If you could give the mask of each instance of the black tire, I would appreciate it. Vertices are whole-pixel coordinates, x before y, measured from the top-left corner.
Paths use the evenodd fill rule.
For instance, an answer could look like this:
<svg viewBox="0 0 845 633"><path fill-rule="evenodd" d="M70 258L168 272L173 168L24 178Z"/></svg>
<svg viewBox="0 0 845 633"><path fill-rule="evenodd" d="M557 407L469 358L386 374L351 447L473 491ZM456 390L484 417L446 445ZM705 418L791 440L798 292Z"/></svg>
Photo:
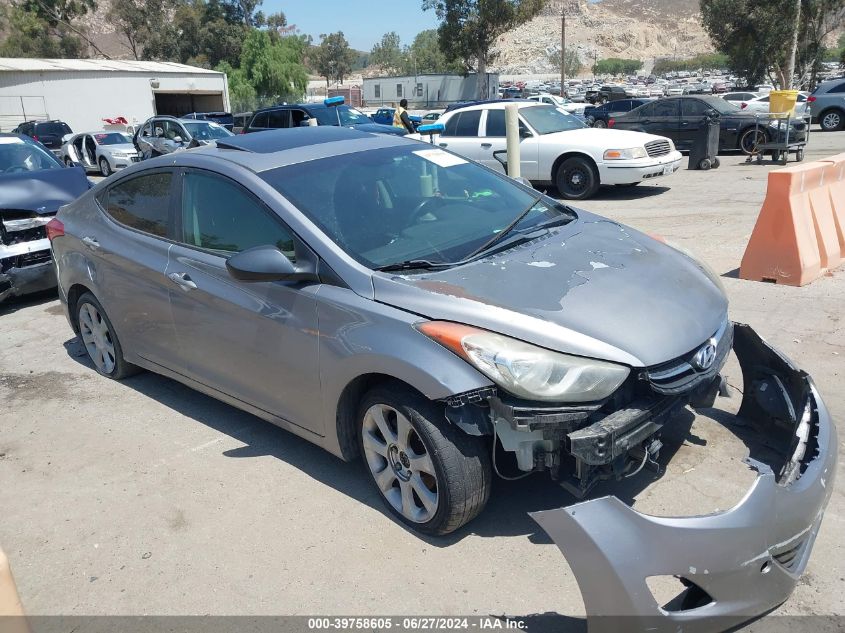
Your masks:
<svg viewBox="0 0 845 633"><path fill-rule="evenodd" d="M405 385L393 383L374 388L365 395L359 406L356 419L357 435L364 468L386 506L393 516L405 525L417 531L432 535L443 535L454 531L475 518L484 508L489 498L492 481L492 473L488 443L485 438L470 436L445 420L441 405L433 403ZM434 466L436 478L434 485L437 496L437 507L432 517L424 522L418 522L406 517L394 507L377 483L364 443L366 416L371 407L385 406L402 414L409 422ZM391 463L387 459L383 470L392 469ZM390 443L389 438L384 438L386 444Z"/></svg>
<svg viewBox="0 0 845 633"><path fill-rule="evenodd" d="M81 295L75 304L74 317L79 333L79 338L85 348L89 358L93 364L96 371L102 375L115 380L120 380L139 372L140 368L124 360L122 347L115 333L112 325L106 313L92 293L86 292ZM105 323L107 330L107 340L112 344L114 353L112 368L102 367L95 358L94 354L85 340L84 331L86 327L80 315L83 309L90 304L101 318L97 321Z"/></svg>
<svg viewBox="0 0 845 633"><path fill-rule="evenodd" d="M593 126L595 128L603 129L608 127L607 122L601 119L598 119L594 121Z"/></svg>
<svg viewBox="0 0 845 633"><path fill-rule="evenodd" d="M764 130L760 129L759 130L752 126L744 130L741 134L738 141L738 149L742 151L745 155L752 155L757 153L757 146L768 142L768 135Z"/></svg>
<svg viewBox="0 0 845 633"><path fill-rule="evenodd" d="M104 177L108 177L112 172L110 165L105 157L101 157L99 162L100 172Z"/></svg>
<svg viewBox="0 0 845 633"><path fill-rule="evenodd" d="M594 165L588 159L580 157L573 157L565 160L560 164L555 175L555 183L561 196L570 200L585 200L595 194L600 185L599 175Z"/></svg>
<svg viewBox="0 0 845 633"><path fill-rule="evenodd" d="M712 162L712 168L717 169L720 167L720 161L718 158L714 158Z"/></svg>
<svg viewBox="0 0 845 633"><path fill-rule="evenodd" d="M75 165L69 156L67 156L64 158L64 162L67 167L72 167Z"/></svg>
<svg viewBox="0 0 845 633"><path fill-rule="evenodd" d="M700 161L698 166L700 170L704 170L705 171L710 170L712 166L712 161L711 163L710 159L705 158Z"/></svg>
<svg viewBox="0 0 845 633"><path fill-rule="evenodd" d="M804 159L805 155L805 151L803 147L801 147L796 150L796 161L801 163Z"/></svg>
<svg viewBox="0 0 845 633"><path fill-rule="evenodd" d="M819 117L818 121L822 131L831 132L845 129L845 112L837 109L833 109L822 112Z"/></svg>

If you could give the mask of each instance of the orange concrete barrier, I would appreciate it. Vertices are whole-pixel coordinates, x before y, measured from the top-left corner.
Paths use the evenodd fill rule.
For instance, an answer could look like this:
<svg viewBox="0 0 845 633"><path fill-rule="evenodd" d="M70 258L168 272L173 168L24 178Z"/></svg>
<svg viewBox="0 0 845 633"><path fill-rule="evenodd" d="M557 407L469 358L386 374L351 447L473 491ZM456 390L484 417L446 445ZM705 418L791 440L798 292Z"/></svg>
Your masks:
<svg viewBox="0 0 845 633"><path fill-rule="evenodd" d="M0 633L29 633L29 628L11 571L8 559L2 549L0 549Z"/></svg>
<svg viewBox="0 0 845 633"><path fill-rule="evenodd" d="M827 270L835 268L841 264L845 255L845 231L845 216L842 209L841 189L845 187L845 155L839 155L831 158L771 171L768 178L767 194L741 263L739 277L744 279L799 286L812 282Z"/></svg>

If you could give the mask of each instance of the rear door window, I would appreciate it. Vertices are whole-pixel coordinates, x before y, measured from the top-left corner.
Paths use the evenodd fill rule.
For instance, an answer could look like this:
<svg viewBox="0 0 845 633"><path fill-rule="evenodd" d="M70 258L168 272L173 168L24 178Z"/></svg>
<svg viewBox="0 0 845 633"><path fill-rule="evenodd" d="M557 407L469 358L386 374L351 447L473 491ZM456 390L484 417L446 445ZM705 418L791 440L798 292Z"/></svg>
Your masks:
<svg viewBox="0 0 845 633"><path fill-rule="evenodd" d="M168 233L172 178L172 172L157 172L123 180L106 190L105 194L99 198L101 205L112 219L130 228L159 237L166 237Z"/></svg>
<svg viewBox="0 0 845 633"><path fill-rule="evenodd" d="M481 110L473 110L459 112L448 121L443 134L445 136L477 137L479 133L479 127L481 116Z"/></svg>
<svg viewBox="0 0 845 633"><path fill-rule="evenodd" d="M652 105L654 106L652 116L663 117L678 117L680 114L679 101L675 99L670 100L659 100Z"/></svg>
<svg viewBox="0 0 845 633"><path fill-rule="evenodd" d="M832 87L829 91L831 93L845 93L845 82L844 82Z"/></svg>
<svg viewBox="0 0 845 633"><path fill-rule="evenodd" d="M267 121L268 120L266 127L275 129L282 128L286 128L290 127L290 112L287 110L273 110L268 113Z"/></svg>
<svg viewBox="0 0 845 633"><path fill-rule="evenodd" d="M255 129L264 129L268 127L268 112L262 112L255 115L249 127Z"/></svg>
<svg viewBox="0 0 845 633"><path fill-rule="evenodd" d="M492 109L487 111L486 130L486 137L506 137L505 110L501 109Z"/></svg>

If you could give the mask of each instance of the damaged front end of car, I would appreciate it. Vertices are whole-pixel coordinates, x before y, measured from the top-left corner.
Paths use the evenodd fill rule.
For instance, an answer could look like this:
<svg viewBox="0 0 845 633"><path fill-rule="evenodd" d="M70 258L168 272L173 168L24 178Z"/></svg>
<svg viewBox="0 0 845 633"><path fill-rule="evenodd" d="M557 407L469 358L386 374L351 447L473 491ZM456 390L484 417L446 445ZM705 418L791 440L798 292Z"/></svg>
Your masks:
<svg viewBox="0 0 845 633"><path fill-rule="evenodd" d="M46 226L55 214L24 210L8 209L0 209L0 302L7 298L42 291L56 286L56 280L51 257L50 244L46 234Z"/></svg>
<svg viewBox="0 0 845 633"><path fill-rule="evenodd" d="M562 550L576 577L586 608L590 631L631 630L700 631L723 630L771 610L788 598L805 568L833 486L838 446L836 429L810 377L765 342L747 325L733 324L730 339L743 374L743 397L738 417L748 422L768 443L777 445L780 458L765 463L749 456L745 461L758 475L742 501L726 512L690 517L653 517L637 512L612 495L555 510L530 514ZM567 435L572 456L586 466L625 447L640 440L643 427L629 439L629 421L639 414L621 411L616 415ZM668 398L685 372L678 366L649 369L651 382L659 381ZM650 579L674 578L683 591L662 605L649 587ZM714 379L702 382L695 391L703 407L719 387ZM718 342L715 355L727 354L724 341Z"/></svg>

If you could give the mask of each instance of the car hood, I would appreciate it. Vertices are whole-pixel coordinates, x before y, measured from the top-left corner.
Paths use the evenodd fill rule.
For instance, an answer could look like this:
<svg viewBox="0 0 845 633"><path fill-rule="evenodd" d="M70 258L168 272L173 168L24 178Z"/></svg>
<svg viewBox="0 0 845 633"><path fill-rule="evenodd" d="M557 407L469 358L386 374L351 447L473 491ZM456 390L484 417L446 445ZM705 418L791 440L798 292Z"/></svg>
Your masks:
<svg viewBox="0 0 845 633"><path fill-rule="evenodd" d="M539 136L545 142L564 143L570 145L576 144L607 149L624 149L632 147L640 147L648 142L664 138L659 136L635 131L600 128L583 128Z"/></svg>
<svg viewBox="0 0 845 633"><path fill-rule="evenodd" d="M412 275L384 273L373 274L375 300L433 319L460 322L504 334L557 351L613 361L636 367L658 365L695 349L716 332L726 317L728 299L697 263L680 252L630 228L585 212L579 212L579 219L561 228L552 230L530 242L472 263L446 270Z"/></svg>
<svg viewBox="0 0 845 633"><path fill-rule="evenodd" d="M395 126L376 123L365 123L352 126L354 129L366 132L377 133L383 133L400 135L404 136L407 132L403 128L393 127Z"/></svg>
<svg viewBox="0 0 845 633"><path fill-rule="evenodd" d="M0 209L10 209L31 211L39 213L55 213L59 207L72 201L89 189L90 184L82 167L71 167L41 170L34 172L7 174L0 174Z"/></svg>

